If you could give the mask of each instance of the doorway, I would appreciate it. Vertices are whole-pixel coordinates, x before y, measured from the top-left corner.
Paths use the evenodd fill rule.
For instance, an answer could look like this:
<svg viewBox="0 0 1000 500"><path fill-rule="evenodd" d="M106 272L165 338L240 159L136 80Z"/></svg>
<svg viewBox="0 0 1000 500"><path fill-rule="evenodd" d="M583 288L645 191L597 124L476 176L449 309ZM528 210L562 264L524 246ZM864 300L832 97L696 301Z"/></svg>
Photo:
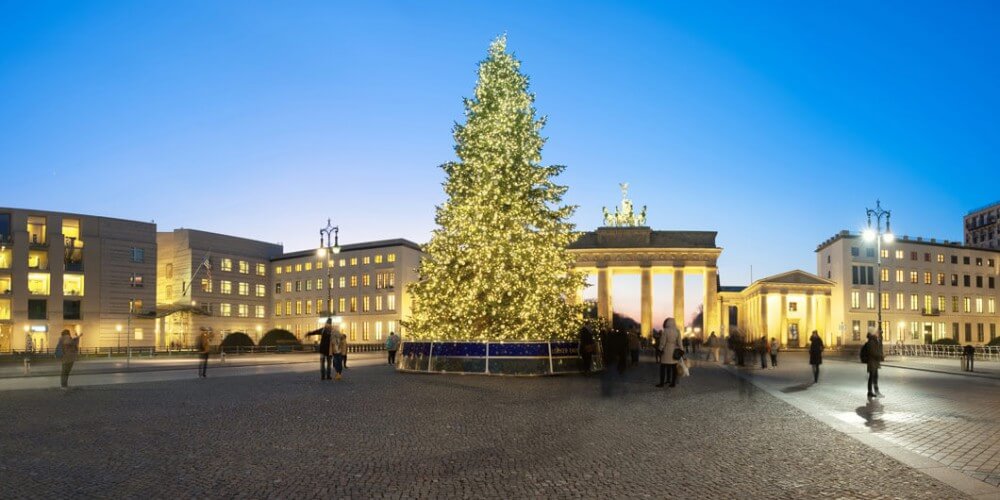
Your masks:
<svg viewBox="0 0 1000 500"><path fill-rule="evenodd" d="M787 346L792 347L800 347L799 336L799 327L798 323L793 323L788 324L788 335Z"/></svg>

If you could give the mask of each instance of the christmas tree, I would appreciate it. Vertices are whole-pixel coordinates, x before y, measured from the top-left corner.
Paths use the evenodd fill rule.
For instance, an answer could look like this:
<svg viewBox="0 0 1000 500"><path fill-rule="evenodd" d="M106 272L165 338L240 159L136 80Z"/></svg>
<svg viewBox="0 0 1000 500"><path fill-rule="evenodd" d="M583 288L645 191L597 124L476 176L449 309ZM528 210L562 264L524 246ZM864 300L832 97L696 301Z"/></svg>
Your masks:
<svg viewBox="0 0 1000 500"><path fill-rule="evenodd" d="M544 118L536 118L533 95L528 92L528 78L520 72L520 62L507 52L505 35L491 43L487 58L480 63L474 98L465 100L466 123L453 127L458 161L443 164L447 202L437 207L436 220L438 227L424 248L425 255L420 268L420 280L410 288L414 299L413 314L408 323L412 337L426 339L480 339L485 340L565 338L575 335L581 307L571 303L577 290L583 286L583 277L572 269L572 258L566 249L577 236L567 220L576 208L560 204L567 188L552 181L565 167L540 165Z"/></svg>

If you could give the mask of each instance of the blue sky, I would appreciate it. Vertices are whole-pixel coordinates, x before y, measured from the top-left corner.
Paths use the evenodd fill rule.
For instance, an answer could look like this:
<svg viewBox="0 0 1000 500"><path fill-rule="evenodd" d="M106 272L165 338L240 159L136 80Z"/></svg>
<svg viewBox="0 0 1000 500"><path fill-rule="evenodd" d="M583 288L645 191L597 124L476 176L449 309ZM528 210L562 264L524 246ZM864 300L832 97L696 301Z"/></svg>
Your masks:
<svg viewBox="0 0 1000 500"><path fill-rule="evenodd" d="M0 3L0 161L5 187L0 205L88 213L156 221L162 230L191 227L284 243L288 251L314 246L328 216L341 226L342 242L401 237L424 242L433 226L434 205L443 200L441 163L453 159L451 129L475 83L476 67L494 36L504 32L531 79L539 112L548 116L544 162L568 165L560 181L570 186L566 201L580 206L574 219L582 230L599 226L601 207L619 202L618 182L629 181L634 202L647 205L653 228L718 230L723 284L746 284L751 264L756 278L794 268L815 271L814 246L841 229L859 229L876 197L893 210L894 228L902 234L961 240L961 217L969 209L1000 199L998 180L998 5L994 2L397 2L78 2L4 1Z"/></svg>

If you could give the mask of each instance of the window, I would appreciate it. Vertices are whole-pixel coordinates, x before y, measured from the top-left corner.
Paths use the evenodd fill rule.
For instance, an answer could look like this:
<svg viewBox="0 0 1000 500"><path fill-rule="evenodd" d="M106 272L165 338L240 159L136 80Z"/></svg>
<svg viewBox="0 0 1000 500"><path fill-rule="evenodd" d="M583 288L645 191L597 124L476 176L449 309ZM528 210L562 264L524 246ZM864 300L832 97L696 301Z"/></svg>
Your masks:
<svg viewBox="0 0 1000 500"><path fill-rule="evenodd" d="M937 273L937 285L944 286L945 284L945 274L943 273Z"/></svg>
<svg viewBox="0 0 1000 500"><path fill-rule="evenodd" d="M282 274L282 267L280 266L276 266L275 269L275 274L278 275Z"/></svg>
<svg viewBox="0 0 1000 500"><path fill-rule="evenodd" d="M929 285L933 284L932 283L932 273L930 272L924 272L924 284Z"/></svg>
<svg viewBox="0 0 1000 500"><path fill-rule="evenodd" d="M950 256L951 264L958 264L958 258L956 255L952 255ZM957 337L957 332L956 335Z"/></svg>
<svg viewBox="0 0 1000 500"><path fill-rule="evenodd" d="M383 336L383 322L379 321L375 321L375 340L382 340Z"/></svg>
<svg viewBox="0 0 1000 500"><path fill-rule="evenodd" d="M954 286L958 286L958 275L956 274L952 274L951 277L951 285Z"/></svg>
<svg viewBox="0 0 1000 500"><path fill-rule="evenodd" d="M896 250L895 253L895 258L898 260L902 260L905 258L904 255L904 251L902 250Z"/></svg>
<svg viewBox="0 0 1000 500"><path fill-rule="evenodd" d="M239 261L238 262L238 272L241 274L249 274L249 263L246 261L241 260Z"/></svg>
<svg viewBox="0 0 1000 500"><path fill-rule="evenodd" d="M81 314L81 301L77 300L65 300L63 303L63 320L78 320L82 319Z"/></svg>
<svg viewBox="0 0 1000 500"><path fill-rule="evenodd" d="M342 312L346 311L346 299L344 298L339 298L338 303L338 312Z"/></svg>
<svg viewBox="0 0 1000 500"><path fill-rule="evenodd" d="M138 299L130 300L128 304L129 311L133 313L137 313L142 311L143 305L143 301Z"/></svg>
<svg viewBox="0 0 1000 500"><path fill-rule="evenodd" d="M976 297L975 302L975 312L980 314L983 313L983 298L981 297Z"/></svg>
<svg viewBox="0 0 1000 500"><path fill-rule="evenodd" d="M933 297L930 295L925 295L924 298L924 311L928 314L932 312L933 308Z"/></svg>
<svg viewBox="0 0 1000 500"><path fill-rule="evenodd" d="M369 338L369 332L370 322L366 321L362 323L362 328L363 340L368 342Z"/></svg>
<svg viewBox="0 0 1000 500"><path fill-rule="evenodd" d="M882 282L886 282L890 281L890 270L886 268L882 268L880 272Z"/></svg>
<svg viewBox="0 0 1000 500"><path fill-rule="evenodd" d="M918 340L919 338L919 323L917 322L912 322L910 323L911 335L911 339L914 340Z"/></svg>
<svg viewBox="0 0 1000 500"><path fill-rule="evenodd" d="M963 256L963 264L965 265L969 265L971 261L969 256Z"/></svg>
<svg viewBox="0 0 1000 500"><path fill-rule="evenodd" d="M956 323L952 323L952 338L957 341L960 340L959 334L960 336L959 329L960 331L959 323L955 322Z"/></svg>
<svg viewBox="0 0 1000 500"><path fill-rule="evenodd" d="M0 276L0 295L8 295L12 293L11 284L11 278L8 276Z"/></svg>
<svg viewBox="0 0 1000 500"><path fill-rule="evenodd" d="M356 275L352 275L350 278L350 286L353 287L357 287L358 285L358 280Z"/></svg>
<svg viewBox="0 0 1000 500"><path fill-rule="evenodd" d="M221 303L220 306L220 315L224 317L227 317L231 316L231 304L227 303Z"/></svg>
<svg viewBox="0 0 1000 500"><path fill-rule="evenodd" d="M396 309L396 303L395 296L396 295L392 294L386 296L387 302L387 307L389 311L395 311Z"/></svg>
<svg viewBox="0 0 1000 500"><path fill-rule="evenodd" d="M971 312L971 301L970 297L963 297L963 310L966 314Z"/></svg>
<svg viewBox="0 0 1000 500"><path fill-rule="evenodd" d="M321 270L323 269L323 261L317 261L314 269Z"/></svg>
<svg viewBox="0 0 1000 500"><path fill-rule="evenodd" d="M995 287L995 278L993 277L989 277L988 280L988 288L990 289L994 289Z"/></svg>
<svg viewBox="0 0 1000 500"><path fill-rule="evenodd" d="M369 265L370 263L370 257L368 256L364 256L362 259L362 263L365 265Z"/></svg>
<svg viewBox="0 0 1000 500"><path fill-rule="evenodd" d="M375 310L378 311L382 311L383 309L383 297L380 295L376 295L375 298Z"/></svg>
<svg viewBox="0 0 1000 500"><path fill-rule="evenodd" d="M11 248L4 246L0 248L0 269L10 269L12 263L13 253Z"/></svg>
<svg viewBox="0 0 1000 500"><path fill-rule="evenodd" d="M387 328L390 333L394 333L396 329L396 322L393 320L391 320L387 322Z"/></svg>
<svg viewBox="0 0 1000 500"><path fill-rule="evenodd" d="M883 259L888 259L889 257L889 253L888 249L882 249L880 254Z"/></svg>
<svg viewBox="0 0 1000 500"><path fill-rule="evenodd" d="M911 294L910 297L910 309L915 311L919 309L919 296L916 294Z"/></svg>
<svg viewBox="0 0 1000 500"><path fill-rule="evenodd" d="M356 257L352 257L350 260L350 264L351 266L355 266L358 264L358 260Z"/></svg>
<svg viewBox="0 0 1000 500"><path fill-rule="evenodd" d="M312 291L312 287L313 281L311 280L306 280L305 283L305 287L306 291Z"/></svg>
<svg viewBox="0 0 1000 500"><path fill-rule="evenodd" d="M964 275L963 278L964 278L963 281L965 287L970 287L971 285L971 276L969 275Z"/></svg>
<svg viewBox="0 0 1000 500"><path fill-rule="evenodd" d="M232 292L232 282L227 280L221 280L220 283L220 292L223 294L231 294Z"/></svg>
<svg viewBox="0 0 1000 500"><path fill-rule="evenodd" d="M960 310L959 305L959 297L957 296L952 296L952 312L957 314Z"/></svg>
<svg viewBox="0 0 1000 500"><path fill-rule="evenodd" d="M852 341L861 341L860 320L852 320Z"/></svg>
<svg viewBox="0 0 1000 500"><path fill-rule="evenodd" d="M305 303L306 309L305 313L308 315L311 315L313 311L312 302L313 301L307 300Z"/></svg>
<svg viewBox="0 0 1000 500"><path fill-rule="evenodd" d="M264 318L265 316L265 307L262 305L255 305L255 317L258 318Z"/></svg>
<svg viewBox="0 0 1000 500"><path fill-rule="evenodd" d="M914 251L911 251L910 256L910 260L914 261L918 260L918 252Z"/></svg>
<svg viewBox="0 0 1000 500"><path fill-rule="evenodd" d="M362 275L362 285L366 287L368 287L371 285L370 274L367 273Z"/></svg>
<svg viewBox="0 0 1000 500"><path fill-rule="evenodd" d="M311 271L312 269L312 263L310 262L306 262L304 265L304 270L307 271Z"/></svg>
<svg viewBox="0 0 1000 500"><path fill-rule="evenodd" d="M288 316L292 315L292 301L290 300L286 300L285 303L285 315Z"/></svg>
<svg viewBox="0 0 1000 500"><path fill-rule="evenodd" d="M978 323L977 326L977 342L982 343L984 340L984 326L982 323Z"/></svg>
<svg viewBox="0 0 1000 500"><path fill-rule="evenodd" d="M284 283L284 289L285 293L290 293L292 290L292 283L289 281Z"/></svg>
<svg viewBox="0 0 1000 500"><path fill-rule="evenodd" d="M350 300L350 307L349 311L353 313L353 312L357 312L357 297L351 297Z"/></svg>
<svg viewBox="0 0 1000 500"><path fill-rule="evenodd" d="M896 282L901 283L905 283L904 270L901 269L897 269L896 272Z"/></svg>
<svg viewBox="0 0 1000 500"><path fill-rule="evenodd" d="M926 262L930 262L931 260L931 254L929 253L924 253L924 261Z"/></svg>
<svg viewBox="0 0 1000 500"><path fill-rule="evenodd" d="M978 288L982 288L983 286L983 277L981 276L976 276L976 287Z"/></svg>
<svg viewBox="0 0 1000 500"><path fill-rule="evenodd" d="M947 301L945 296L941 295L942 296L938 296L938 303L937 308L939 312L943 313L946 311L947 307Z"/></svg>
<svg viewBox="0 0 1000 500"><path fill-rule="evenodd" d="M995 298L991 297L987 299L987 312L990 314L995 314L996 312L996 305Z"/></svg>
<svg viewBox="0 0 1000 500"><path fill-rule="evenodd" d="M295 264L295 272L301 272L302 270L302 264Z"/></svg>
<svg viewBox="0 0 1000 500"><path fill-rule="evenodd" d="M84 275L78 275L64 274L63 291L63 295L70 296L84 296Z"/></svg>
<svg viewBox="0 0 1000 500"><path fill-rule="evenodd" d="M0 299L0 320L11 320L11 301L7 299Z"/></svg>
<svg viewBox="0 0 1000 500"><path fill-rule="evenodd" d="M255 296L258 297L264 297L266 294L266 290L265 285L261 284L256 284L255 287Z"/></svg>
<svg viewBox="0 0 1000 500"><path fill-rule="evenodd" d="M882 292L881 295L881 308L884 310L888 310L890 307L890 293L886 292Z"/></svg>
<svg viewBox="0 0 1000 500"><path fill-rule="evenodd" d="M292 272L292 266L290 265L286 265L285 267L285 271L283 271L287 274Z"/></svg>
<svg viewBox="0 0 1000 500"><path fill-rule="evenodd" d="M910 271L910 283L914 284L918 283L918 272L916 271Z"/></svg>
<svg viewBox="0 0 1000 500"><path fill-rule="evenodd" d="M173 278L173 264L171 263L167 263L165 267L165 277L169 279Z"/></svg>
<svg viewBox="0 0 1000 500"><path fill-rule="evenodd" d="M237 309L237 313L238 317L244 318L249 317L249 306L246 304L238 304Z"/></svg>
<svg viewBox="0 0 1000 500"><path fill-rule="evenodd" d="M140 248L132 247L130 253L131 261L135 263L144 263L144 249Z"/></svg>
<svg viewBox="0 0 1000 500"><path fill-rule="evenodd" d="M296 300L295 303L295 315L299 315L303 314L302 301L300 300Z"/></svg>
<svg viewBox="0 0 1000 500"><path fill-rule="evenodd" d="M972 340L972 334L971 323L965 323L965 341L967 342L971 342Z"/></svg>
<svg viewBox="0 0 1000 500"><path fill-rule="evenodd" d="M905 309L905 295L902 293L897 293L896 296L896 309L901 311Z"/></svg>
<svg viewBox="0 0 1000 500"><path fill-rule="evenodd" d="M339 278L339 288L344 288L346 285L346 278L342 276L342 277Z"/></svg>
<svg viewBox="0 0 1000 500"><path fill-rule="evenodd" d="M383 257L381 254L377 254L374 258L374 262L377 264L379 264L383 262Z"/></svg>
<svg viewBox="0 0 1000 500"><path fill-rule="evenodd" d="M301 292L302 290L302 284L301 280L296 280L294 290L297 292Z"/></svg>
<svg viewBox="0 0 1000 500"><path fill-rule="evenodd" d="M856 290L851 290L851 308L855 309L860 308L860 292Z"/></svg>
<svg viewBox="0 0 1000 500"><path fill-rule="evenodd" d="M277 316L281 316L282 308L281 306L282 304L280 300L279 301L275 301L274 315Z"/></svg>
<svg viewBox="0 0 1000 500"><path fill-rule="evenodd" d="M990 335L990 341L992 341L997 338L996 329L996 324L991 323L989 327Z"/></svg>
<svg viewBox="0 0 1000 500"><path fill-rule="evenodd" d="M143 276L139 274L132 273L130 277L129 283L131 287L138 288L143 288Z"/></svg>
<svg viewBox="0 0 1000 500"><path fill-rule="evenodd" d="M223 271L232 271L232 259L228 258L222 258L220 264L220 270Z"/></svg>
<svg viewBox="0 0 1000 500"><path fill-rule="evenodd" d="M280 283L275 283L275 294L279 294L282 293L282 284Z"/></svg>
<svg viewBox="0 0 1000 500"><path fill-rule="evenodd" d="M995 263L994 259L990 258L991 259L987 259L987 266L990 267L994 267Z"/></svg>
<svg viewBox="0 0 1000 500"><path fill-rule="evenodd" d="M942 254L937 254L936 258L936 262L940 263L944 263L945 261L944 255Z"/></svg>
<svg viewBox="0 0 1000 500"><path fill-rule="evenodd" d="M362 306L362 312L370 312L370 298L369 296L365 296L363 297Z"/></svg>
<svg viewBox="0 0 1000 500"><path fill-rule="evenodd" d="M238 294L242 296L248 296L249 294L249 283L243 282L239 282L238 285Z"/></svg>
<svg viewBox="0 0 1000 500"><path fill-rule="evenodd" d="M49 295L50 291L50 275L47 273L28 273L28 292L33 295Z"/></svg>
<svg viewBox="0 0 1000 500"><path fill-rule="evenodd" d="M357 323L355 322L351 322L350 325L350 340L354 342L357 338Z"/></svg>
<svg viewBox="0 0 1000 500"><path fill-rule="evenodd" d="M866 248L866 257L872 258L875 257L875 249L873 248Z"/></svg>
<svg viewBox="0 0 1000 500"><path fill-rule="evenodd" d="M870 291L866 292L866 307L869 309L873 309L876 307L875 302L875 297L876 297L874 292Z"/></svg>
<svg viewBox="0 0 1000 500"><path fill-rule="evenodd" d="M387 256L387 262L389 262L391 263L396 261L396 254L394 253L389 253Z"/></svg>
<svg viewBox="0 0 1000 500"><path fill-rule="evenodd" d="M257 263L255 267L256 267L256 275L261 276L265 276L266 274L266 268L265 264L261 263Z"/></svg>
<svg viewBox="0 0 1000 500"><path fill-rule="evenodd" d="M28 299L28 319L33 320L47 320L47 300L43 299Z"/></svg>
<svg viewBox="0 0 1000 500"><path fill-rule="evenodd" d="M339 267L345 267L346 265L346 259L341 258L338 262Z"/></svg>
<svg viewBox="0 0 1000 500"><path fill-rule="evenodd" d="M323 288L323 279L319 278L315 280L315 289L318 290L322 290Z"/></svg>

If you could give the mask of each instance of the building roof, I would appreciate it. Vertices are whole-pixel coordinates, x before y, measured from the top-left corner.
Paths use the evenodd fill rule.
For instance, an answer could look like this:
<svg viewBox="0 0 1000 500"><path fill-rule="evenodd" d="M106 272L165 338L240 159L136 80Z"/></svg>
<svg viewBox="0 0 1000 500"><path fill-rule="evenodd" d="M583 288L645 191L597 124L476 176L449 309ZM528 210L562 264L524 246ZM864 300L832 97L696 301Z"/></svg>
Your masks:
<svg viewBox="0 0 1000 500"><path fill-rule="evenodd" d="M745 286L719 286L718 292L727 292L738 293L742 291L748 287Z"/></svg>
<svg viewBox="0 0 1000 500"><path fill-rule="evenodd" d="M408 248L418 251L422 251L420 245L409 240L399 239L379 240L375 241L350 244L340 246L340 251L344 252L366 250L371 249L402 246ZM271 259L272 262L282 260L292 259L316 255L317 249L309 249L284 254Z"/></svg>
<svg viewBox="0 0 1000 500"><path fill-rule="evenodd" d="M781 284L793 284L816 285L834 285L833 281L827 280L810 273L798 269L763 278L754 283Z"/></svg>
<svg viewBox="0 0 1000 500"><path fill-rule="evenodd" d="M712 231L654 231L647 227L602 227L594 231L581 233L580 237L569 245L569 249L633 248L703 248L716 249L715 238L718 232Z"/></svg>
<svg viewBox="0 0 1000 500"><path fill-rule="evenodd" d="M962 242L945 240L938 240L935 238L926 239L922 237L913 238L906 235L896 236L895 241L901 243L925 245L929 246L942 247L958 250L983 251L996 253L1000 253L1000 249L992 249L973 246L966 246ZM850 232L846 230L842 230L837 234L818 245L815 252L819 252L830 246L839 240L844 239L856 239L861 238L860 234Z"/></svg>
<svg viewBox="0 0 1000 500"><path fill-rule="evenodd" d="M967 212L966 216L971 215L1000 206L1000 199L994 202L983 206L978 207Z"/></svg>

